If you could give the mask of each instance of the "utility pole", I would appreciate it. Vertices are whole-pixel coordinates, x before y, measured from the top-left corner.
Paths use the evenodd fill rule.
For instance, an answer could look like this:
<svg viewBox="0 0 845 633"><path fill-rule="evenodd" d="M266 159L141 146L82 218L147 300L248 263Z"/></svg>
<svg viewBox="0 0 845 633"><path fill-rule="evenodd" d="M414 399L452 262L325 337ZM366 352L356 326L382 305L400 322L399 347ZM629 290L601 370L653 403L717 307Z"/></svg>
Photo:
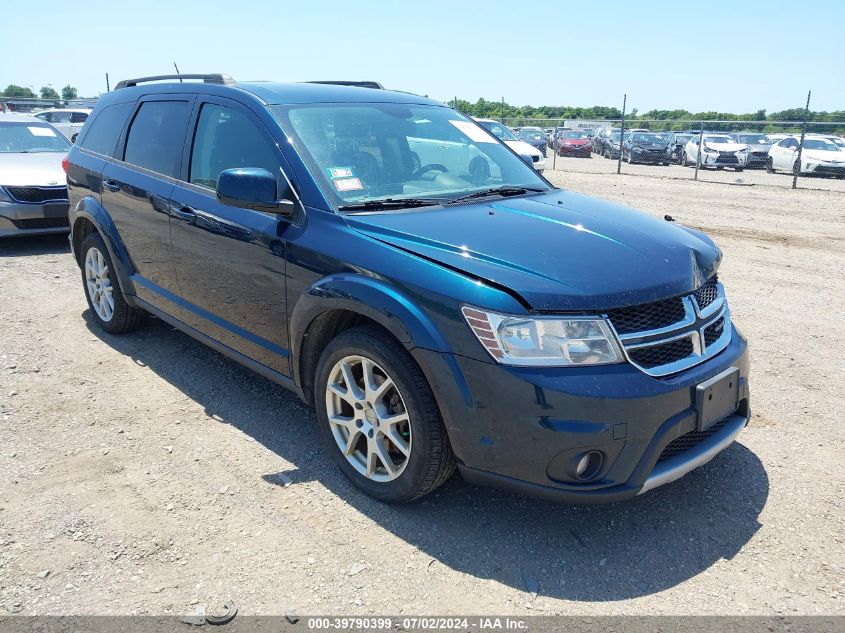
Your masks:
<svg viewBox="0 0 845 633"><path fill-rule="evenodd" d="M622 152L622 147L624 138L625 126L626 103L627 99L627 95L626 92L623 96L622 118L620 126L620 131L619 154L617 168L617 174L621 174Z"/></svg>
<svg viewBox="0 0 845 633"><path fill-rule="evenodd" d="M108 73L105 73L105 77L107 86L107 91L105 92L110 92L109 75Z"/></svg>
<svg viewBox="0 0 845 633"><path fill-rule="evenodd" d="M802 153L809 115L809 106L811 94L809 90L808 93L805 109L805 114L803 123L798 151L798 155L796 160L797 168L793 168L793 179L792 188L796 190L798 177L801 171L801 165Z"/></svg>

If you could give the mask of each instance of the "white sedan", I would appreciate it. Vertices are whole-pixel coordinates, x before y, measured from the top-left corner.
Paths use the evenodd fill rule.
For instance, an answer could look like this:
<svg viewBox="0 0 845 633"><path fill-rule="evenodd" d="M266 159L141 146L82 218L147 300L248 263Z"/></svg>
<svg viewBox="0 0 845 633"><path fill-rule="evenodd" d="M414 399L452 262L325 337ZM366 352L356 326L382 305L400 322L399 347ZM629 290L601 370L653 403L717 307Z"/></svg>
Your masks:
<svg viewBox="0 0 845 633"><path fill-rule="evenodd" d="M89 108L59 109L55 108L41 111L32 114L36 117L51 124L55 128L59 130L69 141L75 142L77 136L88 117L93 110Z"/></svg>
<svg viewBox="0 0 845 633"><path fill-rule="evenodd" d="M712 167L719 169L730 167L739 172L745 168L747 161L748 149L745 144L738 143L730 136L726 134L711 134L704 134L702 139L703 151L701 152L700 167L705 168ZM699 146L699 135L695 135L685 144L682 165L693 166L698 162Z"/></svg>
<svg viewBox="0 0 845 633"><path fill-rule="evenodd" d="M491 119L476 118L475 121L495 136L519 155L530 156L533 162L533 166L536 171L540 173L544 171L546 164L546 158L544 153L542 153L534 147L516 137L506 126L499 122Z"/></svg>
<svg viewBox="0 0 845 633"><path fill-rule="evenodd" d="M771 173L781 170L797 174L830 175L845 179L845 153L833 142L827 139L806 137L801 154L801 162L799 167L798 160L799 138L791 137L782 140L772 146L769 151L767 170Z"/></svg>

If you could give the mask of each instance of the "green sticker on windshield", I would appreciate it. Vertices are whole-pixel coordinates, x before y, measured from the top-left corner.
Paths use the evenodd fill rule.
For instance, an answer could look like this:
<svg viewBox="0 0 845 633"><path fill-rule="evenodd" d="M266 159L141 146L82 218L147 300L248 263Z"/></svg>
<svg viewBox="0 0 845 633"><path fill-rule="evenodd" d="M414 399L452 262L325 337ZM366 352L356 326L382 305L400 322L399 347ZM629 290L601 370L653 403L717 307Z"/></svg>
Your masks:
<svg viewBox="0 0 845 633"><path fill-rule="evenodd" d="M327 170L328 174L331 179L345 178L349 178L354 177L354 173L352 167L328 167Z"/></svg>

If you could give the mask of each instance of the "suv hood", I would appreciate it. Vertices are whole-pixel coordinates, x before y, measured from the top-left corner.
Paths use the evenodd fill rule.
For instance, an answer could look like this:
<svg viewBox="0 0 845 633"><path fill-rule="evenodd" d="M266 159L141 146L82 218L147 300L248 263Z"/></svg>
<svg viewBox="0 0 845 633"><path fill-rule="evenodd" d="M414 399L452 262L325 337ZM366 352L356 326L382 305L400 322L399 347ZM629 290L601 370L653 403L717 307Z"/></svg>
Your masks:
<svg viewBox="0 0 845 633"><path fill-rule="evenodd" d="M722 255L711 239L699 232L648 216L635 210L582 195L558 190L547 194L404 212L345 215L349 226L373 238L457 270L518 295L526 306L539 311L595 311L649 302L694 291L717 269Z"/></svg>
<svg viewBox="0 0 845 633"><path fill-rule="evenodd" d="M0 186L54 186L65 184L66 177L61 165L66 152L42 152L22 153L0 153Z"/></svg>

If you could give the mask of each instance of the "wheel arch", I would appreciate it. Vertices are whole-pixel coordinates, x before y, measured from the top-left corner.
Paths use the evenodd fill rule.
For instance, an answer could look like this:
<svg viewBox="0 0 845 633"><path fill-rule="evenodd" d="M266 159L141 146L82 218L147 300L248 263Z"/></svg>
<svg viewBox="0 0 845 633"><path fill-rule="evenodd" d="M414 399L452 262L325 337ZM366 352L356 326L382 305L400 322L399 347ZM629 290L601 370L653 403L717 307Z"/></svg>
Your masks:
<svg viewBox="0 0 845 633"><path fill-rule="evenodd" d="M112 219L108 213L97 201L90 197L81 199L73 213L74 220L71 229L71 235L70 239L74 258L81 267L81 246L87 236L93 232L99 233L105 243L114 266L117 279L121 292L125 295L135 295L134 286L130 278L133 268L126 248Z"/></svg>
<svg viewBox="0 0 845 633"><path fill-rule="evenodd" d="M440 351L448 351L448 345L436 327L424 312L404 295L384 281L358 274L335 274L322 279L301 296L292 312L290 324L292 367L295 381L300 387L307 403L313 401L313 383L320 354L327 343L344 330L363 324L373 325L387 332L408 350L418 347Z"/></svg>

